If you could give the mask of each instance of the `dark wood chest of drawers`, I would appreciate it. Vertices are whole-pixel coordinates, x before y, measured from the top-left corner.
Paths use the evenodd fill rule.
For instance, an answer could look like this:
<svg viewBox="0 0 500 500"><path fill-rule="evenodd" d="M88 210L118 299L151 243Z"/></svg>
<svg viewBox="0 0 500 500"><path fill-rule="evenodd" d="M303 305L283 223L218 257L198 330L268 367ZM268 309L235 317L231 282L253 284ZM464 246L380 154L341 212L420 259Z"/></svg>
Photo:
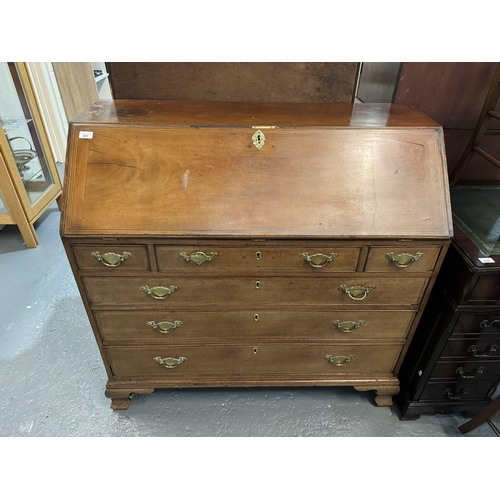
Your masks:
<svg viewBox="0 0 500 500"><path fill-rule="evenodd" d="M500 379L500 256L487 256L481 253L459 228L455 226L455 236L400 372L401 391L396 400L403 419L415 419L425 412L440 413L465 412L469 414L475 414L488 405Z"/></svg>
<svg viewBox="0 0 500 500"><path fill-rule="evenodd" d="M173 387L350 385L359 390L376 390L378 405L389 405L399 390L398 371L451 240L451 217L441 128L416 110L402 106L211 103L190 103L147 101L99 102L70 125L65 194L61 233L108 375L106 395L112 399L112 409L128 408L131 393L150 393L156 388Z"/></svg>

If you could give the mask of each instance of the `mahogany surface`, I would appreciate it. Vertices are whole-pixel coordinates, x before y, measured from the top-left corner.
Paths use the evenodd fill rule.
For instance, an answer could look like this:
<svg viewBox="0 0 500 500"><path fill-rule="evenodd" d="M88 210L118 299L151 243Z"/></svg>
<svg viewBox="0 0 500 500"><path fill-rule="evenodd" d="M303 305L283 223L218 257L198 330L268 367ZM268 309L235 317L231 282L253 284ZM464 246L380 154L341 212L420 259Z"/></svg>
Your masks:
<svg viewBox="0 0 500 500"><path fill-rule="evenodd" d="M123 101L96 104L70 124L64 206L60 232L108 374L107 394L114 409L125 409L131 393L146 394L159 387L350 385L359 390L376 390L375 404L388 406L400 389L397 375L452 238L452 228L442 131L437 124L409 106L363 105ZM267 140L260 151L251 140L259 128Z"/></svg>
<svg viewBox="0 0 500 500"><path fill-rule="evenodd" d="M485 264L478 259L486 257L477 247L458 227L454 226L455 234L430 298L414 336L399 374L402 389L396 400L403 419L417 419L423 413L441 413L464 412L468 414L476 414L489 405L493 394L500 380L500 255L487 256L494 261Z"/></svg>

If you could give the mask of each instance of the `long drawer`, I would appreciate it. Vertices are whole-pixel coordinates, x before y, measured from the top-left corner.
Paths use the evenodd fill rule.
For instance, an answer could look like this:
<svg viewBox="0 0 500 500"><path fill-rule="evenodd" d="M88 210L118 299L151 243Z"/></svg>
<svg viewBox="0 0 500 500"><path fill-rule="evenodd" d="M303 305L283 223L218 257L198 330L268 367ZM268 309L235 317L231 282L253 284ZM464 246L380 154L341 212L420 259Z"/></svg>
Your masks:
<svg viewBox="0 0 500 500"><path fill-rule="evenodd" d="M451 362L441 361L437 362L430 376L431 379L442 378L448 378L460 380L474 380L480 378L498 378L498 374L500 371L500 361L493 361L489 360L475 361L463 360L465 361L455 361Z"/></svg>
<svg viewBox="0 0 500 500"><path fill-rule="evenodd" d="M304 311L231 311L209 312L165 310L148 311L95 311L104 343L108 343L129 341L138 343L181 342L206 340L219 341L230 338L261 338L337 340L378 339L404 339L408 333L415 311L320 311L316 312Z"/></svg>
<svg viewBox="0 0 500 500"><path fill-rule="evenodd" d="M114 347L106 349L113 372L118 377L156 377L163 378L196 375L226 375L265 374L269 375L286 374L295 376L302 374L327 375L358 374L391 374L403 346L394 344L365 346L344 344L321 345L281 344L258 344L254 345L212 345L194 346L190 345L138 347Z"/></svg>
<svg viewBox="0 0 500 500"><path fill-rule="evenodd" d="M441 358L458 357L466 358L472 360L481 360L491 358L500 358L500 338L471 338L459 339L454 338L448 340L441 354Z"/></svg>
<svg viewBox="0 0 500 500"><path fill-rule="evenodd" d="M305 271L319 273L355 271L359 257L360 247L315 246L279 247L265 246L252 248L244 247L203 246L198 247L157 245L156 252L159 271L164 272L173 272L191 270L195 269L197 273L201 274L224 271L251 271L262 270Z"/></svg>
<svg viewBox="0 0 500 500"><path fill-rule="evenodd" d="M457 382L453 381L445 382L428 382L421 394L420 400L434 400L455 401L459 402L463 400L480 399L485 399L496 385L496 380L488 379L482 379L480 380L466 380Z"/></svg>
<svg viewBox="0 0 500 500"><path fill-rule="evenodd" d="M186 306L214 304L219 305L255 306L272 304L295 305L418 305L429 281L424 278L400 278L382 279L361 275L355 278L328 277L308 278L277 278L273 277L255 278L186 278L182 277L168 278L82 277L83 282L92 305L157 305L161 303Z"/></svg>

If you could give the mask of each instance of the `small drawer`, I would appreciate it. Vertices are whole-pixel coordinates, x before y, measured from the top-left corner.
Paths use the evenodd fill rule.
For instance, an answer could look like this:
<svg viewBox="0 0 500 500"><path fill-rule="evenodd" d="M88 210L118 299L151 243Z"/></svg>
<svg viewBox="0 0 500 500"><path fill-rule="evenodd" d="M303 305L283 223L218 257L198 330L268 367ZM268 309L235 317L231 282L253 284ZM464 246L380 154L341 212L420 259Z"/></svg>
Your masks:
<svg viewBox="0 0 500 500"><path fill-rule="evenodd" d="M473 360L497 359L500 358L500 338L468 338L466 339L450 339L446 344L441 354L441 358L445 358L458 357Z"/></svg>
<svg viewBox="0 0 500 500"><path fill-rule="evenodd" d="M425 387L420 397L420 401L425 400L439 400L453 402L458 402L470 400L482 400L490 396L496 385L496 380L486 379L481 380L465 380L457 382L453 381L445 382L428 382Z"/></svg>
<svg viewBox="0 0 500 500"><path fill-rule="evenodd" d="M237 271L304 271L318 273L342 272L355 271L360 251L360 247L339 247L335 246L321 247L314 246L294 247L275 247L269 246L241 247L203 246L199 247L158 245L156 251L159 272L191 271L201 275L214 272Z"/></svg>
<svg viewBox="0 0 500 500"><path fill-rule="evenodd" d="M256 343L245 345L190 345L135 347L111 347L106 349L110 359L113 372L117 377L141 377L170 378L213 375L235 376L254 375L311 375L332 376L361 373L391 374L401 350L401 345L355 345L343 344L321 345L261 344Z"/></svg>
<svg viewBox="0 0 500 500"><path fill-rule="evenodd" d="M478 305L483 304L500 305L500 276L480 276L477 281L468 300L470 302Z"/></svg>
<svg viewBox="0 0 500 500"><path fill-rule="evenodd" d="M105 245L72 245L73 252L80 270L110 270L114 269L132 271L150 271L150 266L147 247L143 245L115 245L111 246Z"/></svg>
<svg viewBox="0 0 500 500"><path fill-rule="evenodd" d="M441 250L441 246L419 246L415 247L371 247L368 256L365 268L365 272L396 272L400 273L423 272L432 272L435 266Z"/></svg>
<svg viewBox="0 0 500 500"><path fill-rule="evenodd" d="M225 341L238 338L266 339L329 340L392 339L402 341L407 335L415 313L411 311L340 311L336 312L284 311L261 310L257 308L249 311L184 311L180 310L124 311L98 311L94 313L99 325L104 343L124 342L143 343L173 343L215 341Z"/></svg>
<svg viewBox="0 0 500 500"><path fill-rule="evenodd" d="M492 314L481 313L479 314L461 314L453 330L453 334L466 334L470 333L483 334L496 334L500 338L500 312Z"/></svg>
<svg viewBox="0 0 500 500"><path fill-rule="evenodd" d="M431 375L431 379L438 378L448 378L458 380L473 380L485 378L494 378L496 379L500 377L500 361L492 361L484 360L480 361L447 362L441 361L437 362L435 367Z"/></svg>
<svg viewBox="0 0 500 500"><path fill-rule="evenodd" d="M83 282L92 305L112 306L116 305L160 307L173 307L177 305L190 308L210 305L215 307L228 306L269 306L273 304L287 306L326 306L345 305L358 308L377 305L418 305L429 281L423 278L394 278L390 280L379 278L368 279L365 274L358 277L318 277L310 278L300 277L280 278L276 277L248 278L219 278L213 277L190 278L173 276L166 278L150 277L82 277Z"/></svg>

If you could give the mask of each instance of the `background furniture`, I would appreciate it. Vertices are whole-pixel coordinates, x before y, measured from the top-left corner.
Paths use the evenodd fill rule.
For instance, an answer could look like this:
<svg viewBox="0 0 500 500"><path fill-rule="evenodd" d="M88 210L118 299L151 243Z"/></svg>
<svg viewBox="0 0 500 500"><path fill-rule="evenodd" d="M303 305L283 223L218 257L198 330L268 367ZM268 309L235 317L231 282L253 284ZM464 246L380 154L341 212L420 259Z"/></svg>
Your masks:
<svg viewBox="0 0 500 500"><path fill-rule="evenodd" d="M25 63L0 63L0 79L2 90L0 100L0 121L2 128L0 135L0 224L17 224L27 247L37 247L38 241L33 224L55 200L59 200L62 190L61 180L53 157L39 112Z"/></svg>
<svg viewBox="0 0 500 500"><path fill-rule="evenodd" d="M403 418L418 418L422 412L443 412L464 411L476 413L489 404L500 379L500 186L493 181L459 183L459 177L477 155L488 160L490 169L500 166L500 162L482 148L490 118L500 118L494 110L500 96L500 63L491 79L487 95L470 139L452 173L451 201L455 224L453 241L440 273L435 289L425 310L400 374L402 390L397 400Z"/></svg>
<svg viewBox="0 0 500 500"><path fill-rule="evenodd" d="M270 102L330 102L349 103L353 102L359 64L346 62L342 63L321 63L227 62L204 63L198 62L181 63L119 62L107 62L114 99L137 99L213 101Z"/></svg>
<svg viewBox="0 0 500 500"><path fill-rule="evenodd" d="M476 413L488 405L500 379L500 255L487 256L455 225L454 237L435 286L407 354L400 373L401 391L395 400L399 407L403 419L414 419L426 412L440 413L461 412Z"/></svg>
<svg viewBox="0 0 500 500"><path fill-rule="evenodd" d="M161 387L348 385L360 390L375 390L377 405L392 405L392 396L400 390L397 374L450 242L451 216L441 127L416 110L403 106L300 103L226 103L135 100L116 100L112 103L99 102L71 124L61 235L108 373L107 394L116 410L128 407L130 393L149 393Z"/></svg>
<svg viewBox="0 0 500 500"><path fill-rule="evenodd" d="M487 423L493 430L497 437L500 437L500 431L492 421L491 419L500 411L500 394L485 408L476 416L469 421L459 427L460 431L465 434L473 430L482 424Z"/></svg>

